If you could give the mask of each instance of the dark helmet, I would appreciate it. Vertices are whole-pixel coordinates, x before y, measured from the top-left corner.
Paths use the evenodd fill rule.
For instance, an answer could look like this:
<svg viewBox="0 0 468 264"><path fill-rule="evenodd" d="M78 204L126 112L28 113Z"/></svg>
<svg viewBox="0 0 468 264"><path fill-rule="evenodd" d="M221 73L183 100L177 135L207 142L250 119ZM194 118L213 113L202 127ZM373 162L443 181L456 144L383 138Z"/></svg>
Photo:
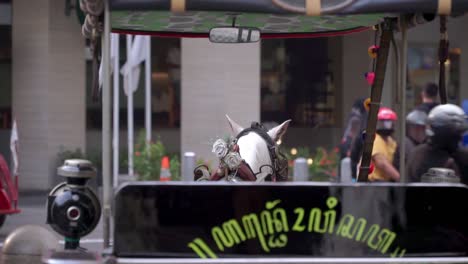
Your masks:
<svg viewBox="0 0 468 264"><path fill-rule="evenodd" d="M385 131L392 132L395 128L395 124L397 120L397 115L392 109L384 107L380 107L377 118L377 131Z"/></svg>
<svg viewBox="0 0 468 264"><path fill-rule="evenodd" d="M412 125L425 126L427 121L427 115L424 111L418 110L413 110L406 116L406 120L407 124Z"/></svg>
<svg viewBox="0 0 468 264"><path fill-rule="evenodd" d="M439 136L442 137L455 137L454 139L458 140L468 129L468 123L464 111L459 107L455 105L451 104L444 104L437 106L430 111L427 122L428 126L426 133L429 137Z"/></svg>

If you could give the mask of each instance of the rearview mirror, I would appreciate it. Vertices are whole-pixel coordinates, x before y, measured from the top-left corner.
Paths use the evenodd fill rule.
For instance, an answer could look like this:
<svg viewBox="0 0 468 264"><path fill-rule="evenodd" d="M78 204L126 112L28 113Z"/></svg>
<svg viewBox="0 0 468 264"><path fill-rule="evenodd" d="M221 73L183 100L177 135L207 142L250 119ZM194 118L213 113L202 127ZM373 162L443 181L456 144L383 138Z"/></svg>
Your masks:
<svg viewBox="0 0 468 264"><path fill-rule="evenodd" d="M209 33L209 38L211 42L216 43L252 43L260 41L260 30L256 28L246 27L217 27L211 29Z"/></svg>

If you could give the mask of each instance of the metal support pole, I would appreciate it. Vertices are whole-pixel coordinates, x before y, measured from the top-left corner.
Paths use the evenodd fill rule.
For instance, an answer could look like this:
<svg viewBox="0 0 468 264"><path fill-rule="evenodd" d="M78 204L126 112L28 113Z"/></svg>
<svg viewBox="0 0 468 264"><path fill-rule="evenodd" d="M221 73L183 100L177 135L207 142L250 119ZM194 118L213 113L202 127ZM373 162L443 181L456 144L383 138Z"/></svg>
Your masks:
<svg viewBox="0 0 468 264"><path fill-rule="evenodd" d="M134 120L133 91L133 86L132 88L133 82L133 72L131 61L132 39L132 35L126 35L127 47L127 62L130 68L128 73L127 88L128 86L127 97L127 130L128 136L127 134L128 140L128 173L130 177L134 176L133 158L134 148Z"/></svg>
<svg viewBox="0 0 468 264"><path fill-rule="evenodd" d="M145 39L146 43L145 48L146 46L146 52L145 50L146 55L145 66L145 120L146 138L146 142L150 142L152 137L151 134L152 125L151 118L152 109L151 108L151 37L146 35Z"/></svg>
<svg viewBox="0 0 468 264"><path fill-rule="evenodd" d="M119 70L120 66L119 61L120 61L119 54L119 45L120 35L113 33L111 36L111 44L113 47L114 54L113 63L113 125L113 179L114 183L113 186L115 189L118 185L119 165L119 119L120 115L119 98Z"/></svg>
<svg viewBox="0 0 468 264"><path fill-rule="evenodd" d="M405 263L410 264L427 263L441 264L458 263L468 263L468 257L423 257L401 258L347 258L343 257L339 258L293 258L283 257L281 258L238 258L206 259L194 259L187 258L183 259L171 258L117 258L115 263L122 264L247 264L245 263L254 264L353 264L357 263L374 264L401 264Z"/></svg>
<svg viewBox="0 0 468 264"><path fill-rule="evenodd" d="M448 58L448 51L449 45L447 29L447 16L443 15L440 18L440 35L441 33L439 48L439 91L440 99L442 104L447 104L446 81L445 70L446 68L445 63Z"/></svg>
<svg viewBox="0 0 468 264"><path fill-rule="evenodd" d="M368 182L369 169L371 161L373 147L376 131L377 115L380 107L382 92L384 81L391 39L393 38L393 20L386 17L385 22L381 24L382 32L380 39L380 46L377 58L375 73L375 80L371 92L371 102L369 112L366 132L364 142L362 159L358 179L359 182Z"/></svg>
<svg viewBox="0 0 468 264"><path fill-rule="evenodd" d="M102 53L103 73L102 104L102 157L103 193L103 231L104 249L110 246L111 205L113 196L112 186L113 188L111 165L111 140L112 136L111 125L111 105L112 93L110 85L110 14L108 1L104 1L105 5L104 20L104 31L102 40Z"/></svg>
<svg viewBox="0 0 468 264"><path fill-rule="evenodd" d="M401 19L402 44L401 47L401 55L399 68L401 72L399 76L401 76L400 81L401 92L400 127L400 156L400 162L399 166L400 176L400 182L406 182L406 166L405 161L406 147L405 143L406 133L406 103L407 95L406 97L407 81L407 57L408 51L407 28L407 22L406 17L402 16Z"/></svg>

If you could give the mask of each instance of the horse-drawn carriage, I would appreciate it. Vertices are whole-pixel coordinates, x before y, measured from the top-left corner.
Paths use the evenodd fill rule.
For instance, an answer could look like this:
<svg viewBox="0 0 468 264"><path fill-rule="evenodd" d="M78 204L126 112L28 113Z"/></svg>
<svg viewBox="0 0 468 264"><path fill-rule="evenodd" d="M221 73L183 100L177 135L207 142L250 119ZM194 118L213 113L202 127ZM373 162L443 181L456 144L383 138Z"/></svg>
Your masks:
<svg viewBox="0 0 468 264"><path fill-rule="evenodd" d="M417 184L367 184L378 109L380 105L388 55L395 32L400 32L405 43L407 29L437 14L445 21L451 14L464 14L468 9L468 2L463 0L342 0L330 1L310 0L300 1L284 0L230 1L208 0L204 1L166 0L108 0L105 7L102 56L104 77L103 94L103 121L104 233L105 247L110 245L111 232L114 237L109 258L120 263L356 263L468 263L468 206L463 202L468 196L467 186L454 184L439 185ZM360 183L350 185L326 183L278 183L284 176L284 165L275 148L277 140L285 130L287 122L268 131L259 128L258 124L244 130L232 120L228 120L236 137L234 142L219 142L220 158L232 153L232 160L225 164L233 174L221 170L213 173L200 172L198 176L209 180L227 178L236 182L167 182L129 183L113 191L110 161L111 136L110 115L110 32L133 34L146 34L165 37L203 37L216 42L237 43L251 42L264 38L305 38L351 34L373 28L380 36L376 54L375 75L367 106L369 115L359 176ZM196 15L197 27L188 20L187 27L173 27L167 22L179 12L188 18ZM265 150L265 160L253 162L248 153L253 142L260 142ZM293 18L299 26L277 23L276 27L268 27L267 22L271 16ZM406 43L401 48L402 65L406 65ZM242 182L236 181L266 179L272 183ZM446 34L442 34L441 51L446 47ZM401 80L405 80L406 70L401 70ZM195 260L198 258L223 258L215 260ZM399 88L405 91L405 82L400 82ZM445 94L441 84L442 102ZM323 27L324 22L334 26Z"/></svg>

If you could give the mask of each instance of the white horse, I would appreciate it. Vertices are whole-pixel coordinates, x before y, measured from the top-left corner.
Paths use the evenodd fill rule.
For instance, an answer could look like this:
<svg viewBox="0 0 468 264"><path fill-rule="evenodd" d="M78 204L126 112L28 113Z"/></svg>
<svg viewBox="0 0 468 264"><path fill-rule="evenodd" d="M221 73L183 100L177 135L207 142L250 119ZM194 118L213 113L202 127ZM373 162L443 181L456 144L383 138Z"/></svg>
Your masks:
<svg viewBox="0 0 468 264"><path fill-rule="evenodd" d="M237 144L239 147L239 153L241 157L250 167L257 177L257 182L265 181L265 179L268 175L273 173L272 168L274 165L270 157L267 141L258 134L254 132L250 132L238 138ZM268 136L271 138L276 146L286 132L289 124L292 120L287 120L281 124L267 131ZM227 115L226 116L231 128L232 135L235 137L245 129L234 121ZM263 165L269 165L262 168L261 173L260 170Z"/></svg>

